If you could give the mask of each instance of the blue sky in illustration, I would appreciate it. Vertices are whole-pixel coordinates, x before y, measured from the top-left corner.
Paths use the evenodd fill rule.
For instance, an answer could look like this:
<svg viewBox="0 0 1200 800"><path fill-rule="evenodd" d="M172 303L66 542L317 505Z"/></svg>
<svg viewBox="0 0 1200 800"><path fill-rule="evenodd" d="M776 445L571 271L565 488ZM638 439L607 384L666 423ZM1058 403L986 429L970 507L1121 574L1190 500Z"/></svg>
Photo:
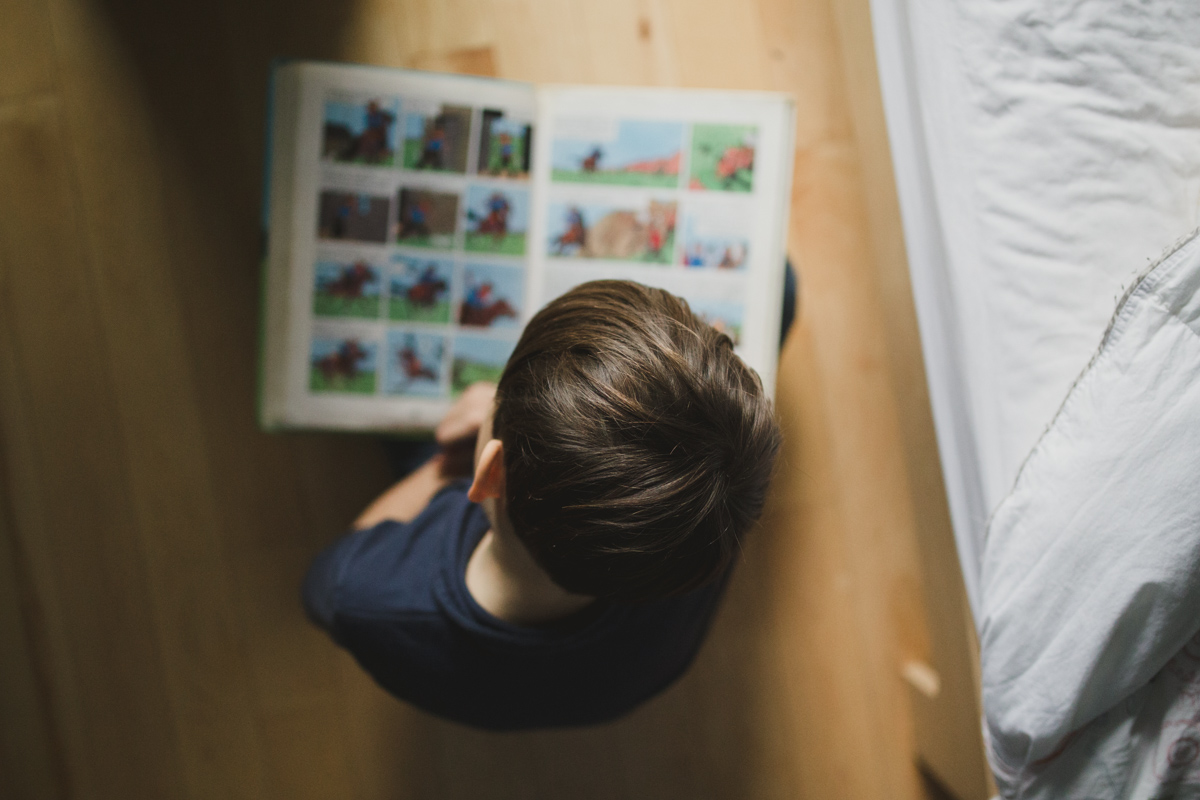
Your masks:
<svg viewBox="0 0 1200 800"><path fill-rule="evenodd" d="M515 346L515 341L510 340L472 336L460 334L454 340L454 358L499 367L504 365Z"/></svg>
<svg viewBox="0 0 1200 800"><path fill-rule="evenodd" d="M608 141L555 139L552 149L552 168L579 172L581 161L590 155L597 146L604 152L598 168L602 170L620 169L632 163L650 159L659 159L669 157L683 150L684 123L651 121L623 120L617 124L617 134L614 140Z"/></svg>

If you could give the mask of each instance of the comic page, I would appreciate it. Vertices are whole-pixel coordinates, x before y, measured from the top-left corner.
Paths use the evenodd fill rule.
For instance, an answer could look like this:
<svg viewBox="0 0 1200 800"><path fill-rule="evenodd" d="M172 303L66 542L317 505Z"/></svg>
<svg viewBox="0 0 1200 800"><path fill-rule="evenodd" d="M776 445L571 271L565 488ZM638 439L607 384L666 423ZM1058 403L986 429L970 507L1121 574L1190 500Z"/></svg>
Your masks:
<svg viewBox="0 0 1200 800"><path fill-rule="evenodd" d="M271 208L268 262L267 361L264 388L273 395L274 420L290 426L430 429L470 381L497 377L518 337L528 301L527 270L531 213L530 166L534 138L534 91L527 84L374 68L306 63L284 69L292 87L274 124L294 129L288 141L275 130L276 153L291 163L273 165L271 184ZM282 283L287 283L286 300L274 302Z"/></svg>
<svg viewBox="0 0 1200 800"><path fill-rule="evenodd" d="M740 355L757 371L772 392L778 351L784 269L784 242L793 148L793 107L786 97L771 94L623 88L553 87L539 90L538 136L534 158L534 204L530 223L531 273L530 295L539 305L583 282L603 278L630 279L664 288L685 298L696 313L730 337Z"/></svg>

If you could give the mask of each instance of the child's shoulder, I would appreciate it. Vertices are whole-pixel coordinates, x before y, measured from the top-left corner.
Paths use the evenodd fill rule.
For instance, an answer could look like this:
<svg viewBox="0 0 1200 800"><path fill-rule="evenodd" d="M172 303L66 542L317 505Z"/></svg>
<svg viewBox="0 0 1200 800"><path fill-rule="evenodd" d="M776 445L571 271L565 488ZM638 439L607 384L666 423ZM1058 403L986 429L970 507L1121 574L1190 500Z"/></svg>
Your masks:
<svg viewBox="0 0 1200 800"><path fill-rule="evenodd" d="M451 574L456 567L465 538L480 538L489 524L481 508L467 500L468 480L456 480L439 490L416 518L409 522L386 520L370 528L354 532L348 539L356 539L339 581L338 599L339 613L373 617L436 611L433 599L436 582Z"/></svg>

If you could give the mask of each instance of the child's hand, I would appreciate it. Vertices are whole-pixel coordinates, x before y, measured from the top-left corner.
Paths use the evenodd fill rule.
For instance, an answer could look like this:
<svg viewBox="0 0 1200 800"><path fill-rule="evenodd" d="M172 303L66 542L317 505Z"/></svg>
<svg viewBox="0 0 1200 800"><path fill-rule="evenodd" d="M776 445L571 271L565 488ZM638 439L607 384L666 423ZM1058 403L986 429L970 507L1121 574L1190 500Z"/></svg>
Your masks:
<svg viewBox="0 0 1200 800"><path fill-rule="evenodd" d="M496 386L487 382L476 382L466 389L435 430L436 441L442 446L443 458L441 473L447 477L470 477L473 471L475 440L482 424L493 406Z"/></svg>
<svg viewBox="0 0 1200 800"><path fill-rule="evenodd" d="M485 418L492 408L496 391L496 384L481 381L473 384L467 388L436 428L435 436L438 443L444 446L465 438L475 438Z"/></svg>

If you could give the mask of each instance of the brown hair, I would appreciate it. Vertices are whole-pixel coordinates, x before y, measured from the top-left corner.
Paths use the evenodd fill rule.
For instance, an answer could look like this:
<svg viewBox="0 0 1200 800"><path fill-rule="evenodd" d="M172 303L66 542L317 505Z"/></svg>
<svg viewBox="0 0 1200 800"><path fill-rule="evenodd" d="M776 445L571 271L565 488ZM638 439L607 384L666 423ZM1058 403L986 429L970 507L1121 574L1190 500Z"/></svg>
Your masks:
<svg viewBox="0 0 1200 800"><path fill-rule="evenodd" d="M494 431L503 443L506 474L505 506L515 532L550 578L568 591L626 601L642 601L681 593L708 583L724 572L744 535L761 513L781 437L758 376L734 352L731 340L692 313L685 301L666 292L627 281L596 281L582 285L546 305L527 325L499 381Z"/></svg>

